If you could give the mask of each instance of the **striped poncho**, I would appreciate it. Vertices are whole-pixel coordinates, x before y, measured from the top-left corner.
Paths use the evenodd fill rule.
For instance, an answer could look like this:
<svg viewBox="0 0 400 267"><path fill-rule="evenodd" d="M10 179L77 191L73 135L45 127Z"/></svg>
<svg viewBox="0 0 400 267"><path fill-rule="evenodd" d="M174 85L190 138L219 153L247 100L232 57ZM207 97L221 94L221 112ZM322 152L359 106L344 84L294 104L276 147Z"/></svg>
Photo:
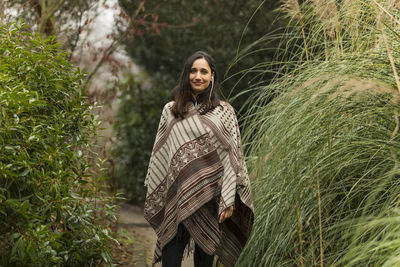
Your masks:
<svg viewBox="0 0 400 267"><path fill-rule="evenodd" d="M150 161L145 183L147 190L144 215L154 229L158 238L155 250L153 265L160 261L162 249L177 233L179 223L183 223L193 239L207 254L217 254L221 263L228 267L233 266L241 252L249 236L253 221L253 206L249 180L241 149L241 139L236 116L233 109L228 103L221 101L219 106L203 115L200 114L197 108L190 104L189 110L184 119L179 119L174 117L171 110L173 102L167 103L163 110ZM205 204L211 201L217 201L219 215L229 206L234 205L235 209L231 218L219 225L217 217L211 213Z"/></svg>

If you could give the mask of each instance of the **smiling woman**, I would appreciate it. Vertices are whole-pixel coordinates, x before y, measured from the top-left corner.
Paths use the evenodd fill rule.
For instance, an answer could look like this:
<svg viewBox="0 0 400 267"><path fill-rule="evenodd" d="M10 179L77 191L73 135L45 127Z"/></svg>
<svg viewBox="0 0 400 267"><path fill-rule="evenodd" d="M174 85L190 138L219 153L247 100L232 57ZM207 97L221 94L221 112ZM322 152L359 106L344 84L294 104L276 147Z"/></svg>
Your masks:
<svg viewBox="0 0 400 267"><path fill-rule="evenodd" d="M201 103L200 113L204 114L219 105L220 101L218 97L212 89L218 87L218 77L215 63L212 57L206 53L201 51L198 51L189 57L186 61L177 86L172 90L171 97L174 101L172 109L173 114L175 117L184 118L184 117L188 111L188 105L191 101L197 107L197 103Z"/></svg>
<svg viewBox="0 0 400 267"><path fill-rule="evenodd" d="M199 94L204 92L212 82L214 78L214 72L212 72L210 67L207 61L203 58L199 58L193 62L192 68L191 68L189 77L190 81L190 85L193 91L194 92L192 92L195 97Z"/></svg>
<svg viewBox="0 0 400 267"><path fill-rule="evenodd" d="M153 263L161 261L163 267L181 266L183 251L192 238L195 244L194 267L212 267L214 255L218 256L220 262L226 266L233 266L244 246L250 233L253 221L253 207L249 180L241 149L240 133L234 110L228 103L219 99L213 90L217 83L218 77L213 59L207 53L198 51L187 59L178 84L172 93L172 101L164 106L146 177L147 194L145 204L145 216L156 232L158 238Z"/></svg>

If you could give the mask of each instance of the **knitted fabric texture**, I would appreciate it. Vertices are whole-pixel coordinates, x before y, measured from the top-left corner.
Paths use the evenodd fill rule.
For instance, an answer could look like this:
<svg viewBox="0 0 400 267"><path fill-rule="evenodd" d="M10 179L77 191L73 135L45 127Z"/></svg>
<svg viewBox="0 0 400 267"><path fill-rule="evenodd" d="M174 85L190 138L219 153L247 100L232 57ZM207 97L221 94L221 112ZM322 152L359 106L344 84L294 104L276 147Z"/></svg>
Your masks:
<svg viewBox="0 0 400 267"><path fill-rule="evenodd" d="M221 101L220 105L203 115L191 103L189 109L184 119L179 119L174 117L171 110L173 102L167 103L164 107L160 121L145 181L147 188L144 215L156 232L158 239L154 254L153 266L161 260L162 249L177 233L179 223L183 223L193 239L207 254L217 254L220 262L226 266L233 266L240 254L249 236L253 222L253 205L249 180L241 148L241 138L235 113L233 109L228 103ZM231 218L220 224L215 214L208 209L206 203L217 200L218 216L227 208L234 205L235 209Z"/></svg>

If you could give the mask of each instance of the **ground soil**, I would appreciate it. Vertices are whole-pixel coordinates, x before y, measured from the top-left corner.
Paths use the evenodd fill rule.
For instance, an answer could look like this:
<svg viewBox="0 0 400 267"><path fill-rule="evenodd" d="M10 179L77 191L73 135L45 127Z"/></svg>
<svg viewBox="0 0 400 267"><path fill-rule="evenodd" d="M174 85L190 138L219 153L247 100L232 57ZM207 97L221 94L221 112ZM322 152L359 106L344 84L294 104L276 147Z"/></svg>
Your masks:
<svg viewBox="0 0 400 267"><path fill-rule="evenodd" d="M127 204L121 204L118 212L119 218L117 226L117 231L119 235L120 245L115 247L113 253L116 259L116 264L119 266L125 266L129 267L131 266L144 267L151 266L154 249L157 239L155 232L144 218L143 215L143 209L140 207ZM182 263L182 267L193 267L193 258L191 256L184 259Z"/></svg>

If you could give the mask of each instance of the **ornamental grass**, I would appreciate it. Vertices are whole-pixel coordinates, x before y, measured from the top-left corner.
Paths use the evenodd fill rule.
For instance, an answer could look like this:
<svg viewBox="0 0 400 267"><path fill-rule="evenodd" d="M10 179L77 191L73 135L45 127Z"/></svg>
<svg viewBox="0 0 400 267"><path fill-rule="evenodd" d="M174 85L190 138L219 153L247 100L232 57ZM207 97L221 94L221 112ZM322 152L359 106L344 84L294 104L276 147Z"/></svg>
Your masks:
<svg viewBox="0 0 400 267"><path fill-rule="evenodd" d="M299 6L296 1L285 0L282 9L288 15L290 22L276 62L269 66L261 64L247 72L262 74L274 70L277 76L271 84L262 86L258 80L252 88L253 97L249 99L244 124L244 136L251 174L256 216L252 234L236 266L400 266L400 171L399 167L400 151L399 123L400 85L398 74L400 63L400 37L399 4L391 0L339 1L305 1ZM242 51L242 55L252 53L250 48Z"/></svg>

